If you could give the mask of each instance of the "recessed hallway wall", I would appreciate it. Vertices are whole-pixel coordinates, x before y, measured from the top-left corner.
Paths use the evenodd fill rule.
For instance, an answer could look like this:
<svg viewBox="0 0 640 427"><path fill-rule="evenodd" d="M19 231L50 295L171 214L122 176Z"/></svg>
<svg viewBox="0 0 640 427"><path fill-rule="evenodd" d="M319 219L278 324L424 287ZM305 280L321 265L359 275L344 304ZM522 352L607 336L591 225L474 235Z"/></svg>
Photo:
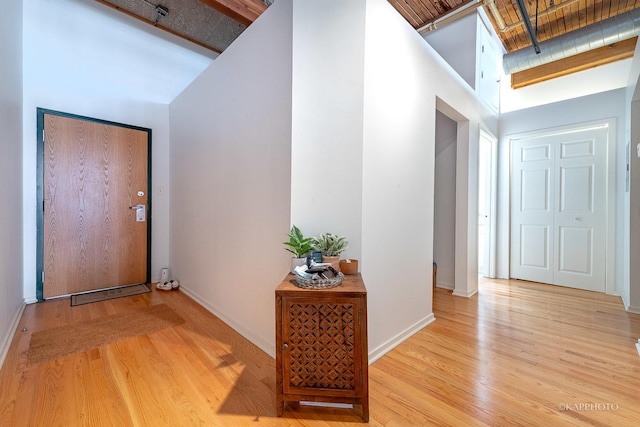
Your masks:
<svg viewBox="0 0 640 427"><path fill-rule="evenodd" d="M456 137L457 123L440 112L436 110L435 168L434 211L434 238L433 242L434 260L437 264L437 282L439 287L454 289L455 281L455 250L456 232L455 228L456 208L456 161L457 141Z"/></svg>

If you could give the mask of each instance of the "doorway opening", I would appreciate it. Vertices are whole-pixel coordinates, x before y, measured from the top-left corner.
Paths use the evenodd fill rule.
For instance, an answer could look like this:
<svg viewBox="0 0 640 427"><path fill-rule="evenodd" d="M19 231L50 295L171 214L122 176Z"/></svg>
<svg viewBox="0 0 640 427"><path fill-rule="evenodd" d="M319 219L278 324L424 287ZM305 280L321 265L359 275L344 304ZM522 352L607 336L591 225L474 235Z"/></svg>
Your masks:
<svg viewBox="0 0 640 427"><path fill-rule="evenodd" d="M434 222L433 245L434 267L437 267L436 282L433 286L453 290L455 285L455 279L456 259L455 255L456 227L456 173L457 151L457 123L441 112L436 109L435 154L434 181L435 185L434 192Z"/></svg>
<svg viewBox="0 0 640 427"><path fill-rule="evenodd" d="M447 283L445 273L440 274L440 260L434 260L438 265L438 275L445 276L436 280L438 286L452 289L454 295L468 298L477 293L478 287L477 262L477 149L480 129L470 123L466 117L440 99L436 97L436 111L438 123L435 127L436 133L442 136L442 148L449 153L449 177L446 181L435 177L434 182L434 212L439 209L435 197L447 196L449 211L438 213L433 223L438 235L434 234L434 253L438 253L441 242L448 246L448 253L443 260L453 274L449 279L453 279L453 283ZM439 157L434 156L435 162L443 164L446 157ZM446 222L451 221L448 225L440 224L444 217ZM452 244L454 256L450 260ZM451 176L455 164L455 173ZM435 240L441 237L445 240Z"/></svg>

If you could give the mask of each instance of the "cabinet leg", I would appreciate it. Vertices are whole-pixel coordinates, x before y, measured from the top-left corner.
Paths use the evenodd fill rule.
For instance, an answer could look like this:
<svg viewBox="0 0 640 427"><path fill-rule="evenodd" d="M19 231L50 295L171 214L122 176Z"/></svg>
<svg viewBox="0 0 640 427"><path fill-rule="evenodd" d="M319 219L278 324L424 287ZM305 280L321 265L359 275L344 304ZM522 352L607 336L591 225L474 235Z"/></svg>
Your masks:
<svg viewBox="0 0 640 427"><path fill-rule="evenodd" d="M277 404L276 402L277 410L277 416L280 417L283 415L284 403L285 402L280 399L277 399Z"/></svg>
<svg viewBox="0 0 640 427"><path fill-rule="evenodd" d="M362 402L362 416L363 422L368 422L369 420L369 405L368 398Z"/></svg>

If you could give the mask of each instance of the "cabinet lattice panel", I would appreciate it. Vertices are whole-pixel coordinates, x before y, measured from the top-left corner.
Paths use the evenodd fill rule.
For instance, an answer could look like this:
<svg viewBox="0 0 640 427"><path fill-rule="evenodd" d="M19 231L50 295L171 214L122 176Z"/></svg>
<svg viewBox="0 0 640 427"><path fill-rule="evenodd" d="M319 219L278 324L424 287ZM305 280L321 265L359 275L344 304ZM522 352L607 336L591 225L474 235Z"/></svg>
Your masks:
<svg viewBox="0 0 640 427"><path fill-rule="evenodd" d="M294 303L289 306L289 334L288 338L290 363L290 386L297 387L325 388L340 390L355 390L354 308L352 304L302 304Z"/></svg>

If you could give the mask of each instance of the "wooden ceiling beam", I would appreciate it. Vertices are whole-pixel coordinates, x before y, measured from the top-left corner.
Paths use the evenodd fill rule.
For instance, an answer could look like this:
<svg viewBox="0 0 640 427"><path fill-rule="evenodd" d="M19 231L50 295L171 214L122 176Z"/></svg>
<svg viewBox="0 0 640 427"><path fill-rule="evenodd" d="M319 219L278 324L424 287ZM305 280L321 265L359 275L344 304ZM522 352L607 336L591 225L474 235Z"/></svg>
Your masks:
<svg viewBox="0 0 640 427"><path fill-rule="evenodd" d="M213 8L235 20L247 26L253 22L266 10L267 6L266 4L259 0L199 0L203 3Z"/></svg>
<svg viewBox="0 0 640 427"><path fill-rule="evenodd" d="M566 75L585 70L617 61L633 57L636 45L637 37L626 40L556 61L516 73L511 75L511 88L516 89Z"/></svg>
<svg viewBox="0 0 640 427"><path fill-rule="evenodd" d="M149 20L132 12L127 10L112 3L106 0L94 0L103 5L113 9L126 15L130 17L140 21L153 26L173 35L181 38L218 54L222 54L222 50L206 44L200 41L165 26L157 22Z"/></svg>

